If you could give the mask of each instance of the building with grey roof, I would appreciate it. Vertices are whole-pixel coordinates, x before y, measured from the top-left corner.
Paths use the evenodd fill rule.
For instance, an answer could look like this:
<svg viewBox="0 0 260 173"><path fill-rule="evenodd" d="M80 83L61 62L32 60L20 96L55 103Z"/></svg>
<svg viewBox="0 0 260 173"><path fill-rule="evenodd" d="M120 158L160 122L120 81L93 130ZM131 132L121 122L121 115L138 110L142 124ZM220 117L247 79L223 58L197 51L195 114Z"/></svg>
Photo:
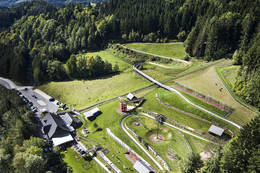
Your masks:
<svg viewBox="0 0 260 173"><path fill-rule="evenodd" d="M136 98L132 93L129 93L127 96L128 100L132 100Z"/></svg>
<svg viewBox="0 0 260 173"><path fill-rule="evenodd" d="M91 121L95 119L96 117L97 116L101 114L101 112L98 107L94 107L96 108L90 110L90 111L83 113L86 119L91 120Z"/></svg>
<svg viewBox="0 0 260 173"><path fill-rule="evenodd" d="M47 113L43 119L42 118L43 130L44 134L50 139L56 139L51 141L55 142L54 143L54 146L59 145L72 141L73 139L70 134L71 131L72 133L75 129L70 126L67 126L60 116L52 113Z"/></svg>
<svg viewBox="0 0 260 173"><path fill-rule="evenodd" d="M224 131L224 129L216 126L215 125L211 125L211 126L208 131L209 131L209 133L219 136L223 136L222 135Z"/></svg>
<svg viewBox="0 0 260 173"><path fill-rule="evenodd" d="M142 173L154 173L155 172L152 168L145 164L142 160L137 160L139 161L136 161L133 167L134 167L134 170L135 168L137 172Z"/></svg>

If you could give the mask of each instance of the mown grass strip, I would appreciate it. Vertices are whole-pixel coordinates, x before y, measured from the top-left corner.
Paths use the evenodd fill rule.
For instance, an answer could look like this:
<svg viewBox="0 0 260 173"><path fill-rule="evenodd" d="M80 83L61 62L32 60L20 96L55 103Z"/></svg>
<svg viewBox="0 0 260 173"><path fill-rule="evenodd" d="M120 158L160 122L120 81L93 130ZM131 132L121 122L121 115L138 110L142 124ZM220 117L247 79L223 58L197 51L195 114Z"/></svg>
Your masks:
<svg viewBox="0 0 260 173"><path fill-rule="evenodd" d="M215 67L216 72L224 85L232 97L240 104L250 110L258 114L260 114L260 113L257 109L257 108L254 107L245 103L245 101L244 101L232 91L232 89L231 85L225 78L221 72L221 68L219 67Z"/></svg>

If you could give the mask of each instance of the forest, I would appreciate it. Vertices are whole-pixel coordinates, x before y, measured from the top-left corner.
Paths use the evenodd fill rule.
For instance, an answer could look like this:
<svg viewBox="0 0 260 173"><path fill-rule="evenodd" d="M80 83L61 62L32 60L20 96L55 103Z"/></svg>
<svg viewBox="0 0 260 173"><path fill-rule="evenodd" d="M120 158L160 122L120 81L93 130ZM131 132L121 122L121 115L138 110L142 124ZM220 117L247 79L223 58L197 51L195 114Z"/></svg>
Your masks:
<svg viewBox="0 0 260 173"><path fill-rule="evenodd" d="M241 66L235 87L233 89L237 94L249 103L259 108L260 106L260 94L259 59L259 31L260 1L226 0L118 0L111 0L107 2L96 6L87 5L87 6L71 4L63 8L56 8L45 2L39 1L28 2L21 5L24 10L20 10L19 5L9 9L1 9L0 17L3 22L1 27L3 31L0 34L0 63L1 67L0 74L14 79L22 83L33 83L38 84L53 80L65 80L73 78L87 78L110 73L110 70L90 75L70 75L71 72L67 71L65 76L56 76L53 67L62 72L68 69L66 66L71 55L102 49L106 47L109 42L134 42L138 41L147 42L166 42L170 40L176 39L180 41L185 41L185 47L186 51L190 56L209 61L224 58L232 58L236 64ZM42 10L36 10L41 7ZM14 14L20 14L15 17ZM23 11L18 13L15 11Z"/></svg>
<svg viewBox="0 0 260 173"><path fill-rule="evenodd" d="M200 158L200 155L193 154L189 156L188 160L183 163L182 173L195 173L199 171L199 169L201 173L255 173L260 171L259 164L260 160L259 155L259 142L260 117L258 116L249 123L243 127L238 135L230 141L223 147L217 148L214 154L214 157L212 157L204 163Z"/></svg>
<svg viewBox="0 0 260 173"><path fill-rule="evenodd" d="M18 95L16 91L7 89L1 86L0 87L0 132L1 130L0 139L0 173L11 173L16 172L23 173L32 172L37 173L44 172L50 170L57 172L65 172L70 169L60 159L60 152L55 148L51 151L47 152L43 152L43 149L49 147L42 139L37 137L38 136L38 131L36 125L36 121L33 114L22 100Z"/></svg>
<svg viewBox="0 0 260 173"><path fill-rule="evenodd" d="M260 8L260 1L228 0L112 0L95 6L70 4L63 8L58 8L44 1L36 0L16 5L11 8L0 7L0 76L7 77L25 85L29 84L39 85L51 81L60 81L78 79L91 79L110 74L120 72L117 64L113 66L99 56L87 56L86 53L103 49L111 43L150 42L167 42L175 40L184 42L186 51L190 56L207 61L212 61L223 58L233 59L234 65L241 65L233 91L248 103L260 109ZM55 149L48 153L41 152L48 146L37 136L36 124L32 114L21 100L15 91L0 87L0 172L44 172L48 171L59 172L71 172L70 168L60 160L53 166L51 158L60 158L60 153ZM224 147L217 150L214 157L203 164L198 155L193 155L182 165L185 165L182 171L189 173L199 170L204 173L235 172L259 172L259 155L259 116L243 127L239 134ZM134 55L141 61L145 58L140 55Z"/></svg>

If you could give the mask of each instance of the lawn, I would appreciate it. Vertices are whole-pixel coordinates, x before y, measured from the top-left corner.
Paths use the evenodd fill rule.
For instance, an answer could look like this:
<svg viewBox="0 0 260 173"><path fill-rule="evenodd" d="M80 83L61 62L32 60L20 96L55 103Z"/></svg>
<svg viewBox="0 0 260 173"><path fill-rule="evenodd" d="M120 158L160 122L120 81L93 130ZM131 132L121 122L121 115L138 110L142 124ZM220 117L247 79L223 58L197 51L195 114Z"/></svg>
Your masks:
<svg viewBox="0 0 260 173"><path fill-rule="evenodd" d="M186 70L191 66L187 65L183 65L183 63L175 62L171 64L170 68L166 68L158 66L159 65L149 64L145 64L143 65L143 69L142 71L147 74L154 78L162 81L163 80L169 79L175 77L180 73Z"/></svg>
<svg viewBox="0 0 260 173"><path fill-rule="evenodd" d="M189 104L183 99L178 95L175 93L161 89L158 89L158 92L157 92L160 99L164 102L170 105L185 111L196 115L208 120L212 122L216 122L224 127L226 127L232 130L233 131L237 130L237 129L221 120L220 120L205 112ZM207 107L204 108L208 109Z"/></svg>
<svg viewBox="0 0 260 173"><path fill-rule="evenodd" d="M245 107L236 101L234 99L227 90L216 72L215 68L221 66L225 66L232 63L231 60L225 60L206 68L198 71L182 77L175 80L178 82L188 87L210 96L227 104L234 108L236 110L226 119L228 119L242 125L250 121L256 114ZM222 91L219 90L222 88Z"/></svg>
<svg viewBox="0 0 260 173"><path fill-rule="evenodd" d="M146 100L142 107L142 109L151 111L165 115L165 116L175 120L192 128L197 129L203 132L207 133L210 126L210 124L184 114L184 113L179 112L166 107L165 106L160 104L156 99L155 94L159 91L164 89L157 89L145 96ZM170 95L170 92L169 93Z"/></svg>
<svg viewBox="0 0 260 173"><path fill-rule="evenodd" d="M188 155L188 154L192 152L189 148L189 144L185 139L181 132L178 131L163 125L159 127L159 134L163 136L165 140L161 143L156 144L152 142L149 138L151 135L156 134L157 129L157 125L156 121L153 120L143 116L132 116L126 120L126 124L130 129L134 130L137 135L143 138L143 140L151 146L167 163L171 170L171 171L176 172L180 172L179 168L180 167L175 165L179 165L179 160L172 160L167 157L166 153L169 152L175 154L178 158L179 159L186 159ZM134 126L133 124L134 122L138 122L142 125L138 126Z"/></svg>
<svg viewBox="0 0 260 173"><path fill-rule="evenodd" d="M224 110L218 108L203 101L184 92L179 90L179 92L181 92L184 96L197 105L198 105L212 112L221 116L225 116L228 112Z"/></svg>
<svg viewBox="0 0 260 173"><path fill-rule="evenodd" d="M235 84L237 75L239 70L240 66L236 66L232 65L234 66L227 66L219 67L218 69L219 71L225 79L226 82L230 88L233 88Z"/></svg>
<svg viewBox="0 0 260 173"><path fill-rule="evenodd" d="M69 148L68 147L67 152L62 152L64 162L68 164L73 169L73 173L82 173L86 172L93 173L103 173L105 172L94 160L88 161L79 156L73 149Z"/></svg>
<svg viewBox="0 0 260 173"><path fill-rule="evenodd" d="M119 58L114 55L108 50L103 50L105 51L94 52L88 53L85 55L90 56L94 56L99 55L102 59L102 60L106 61L105 60L109 62L114 66L116 64L118 64L119 68L120 71L124 71L132 67L133 66L123 61Z"/></svg>
<svg viewBox="0 0 260 173"><path fill-rule="evenodd" d="M134 72L128 72L126 73L122 73L115 75L93 80L79 80L60 82L51 82L40 86L37 88L43 91L64 103L71 105L78 109L87 106L118 96L123 95L121 94L126 94L131 91L147 86L152 83L147 81L138 75Z"/></svg>
<svg viewBox="0 0 260 173"><path fill-rule="evenodd" d="M144 69L142 71L153 78L159 81L165 81L173 79L193 72L206 67L207 66L211 65L211 63L208 63L204 61L192 59L192 61L191 59L192 64L188 65L178 62L174 62L170 64L157 64L161 65L169 67L170 68L165 68L157 65L151 64L145 64L143 65Z"/></svg>
<svg viewBox="0 0 260 173"><path fill-rule="evenodd" d="M184 59L185 55L186 55L183 43L132 43L124 45L129 48L134 49L141 51L158 55L175 58L182 59Z"/></svg>
<svg viewBox="0 0 260 173"><path fill-rule="evenodd" d="M123 116L118 113L117 110L119 107L119 101L116 101L103 105L99 107L102 113L102 114L97 117L94 121L88 121L83 124L90 132L87 138L81 137L81 141L88 147L92 147L93 145L100 144L102 145L103 149L108 149L110 153L106 155L118 168L124 172L136 172L133 168L133 164L125 157L124 153L127 152L123 147L116 142L107 134L105 129L108 128L118 137L128 145L140 155L147 161L156 168L151 160L131 141L127 135L125 135L120 126L120 121ZM103 129L103 131L92 133L97 129L94 124ZM81 136L81 130L83 127L81 129L77 130L77 134ZM124 169L124 165L129 169Z"/></svg>

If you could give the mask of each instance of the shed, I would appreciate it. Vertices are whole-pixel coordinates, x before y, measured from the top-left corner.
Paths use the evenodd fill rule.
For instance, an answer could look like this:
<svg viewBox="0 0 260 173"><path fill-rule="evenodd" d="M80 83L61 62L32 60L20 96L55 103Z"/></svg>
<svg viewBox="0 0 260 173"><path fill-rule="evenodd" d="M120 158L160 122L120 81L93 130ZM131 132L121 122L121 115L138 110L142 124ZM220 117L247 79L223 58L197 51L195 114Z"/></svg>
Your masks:
<svg viewBox="0 0 260 173"><path fill-rule="evenodd" d="M141 160L137 160L139 161L136 161L133 167L138 171L136 172L143 173L154 173L155 171L147 165Z"/></svg>
<svg viewBox="0 0 260 173"><path fill-rule="evenodd" d="M214 135L222 136L222 135L224 131L224 129L216 126L215 125L211 125L211 127L209 129L209 133L216 134Z"/></svg>
<svg viewBox="0 0 260 173"><path fill-rule="evenodd" d="M128 99L131 100L135 99L136 97L131 93L130 92L127 96Z"/></svg>
<svg viewBox="0 0 260 173"><path fill-rule="evenodd" d="M70 142L74 140L70 134L68 133L62 136L53 137L52 139L53 143L54 146L58 146L63 144L66 143Z"/></svg>
<svg viewBox="0 0 260 173"><path fill-rule="evenodd" d="M101 114L101 112L98 107L95 107L95 108L87 112L83 113L86 119L87 118L89 120L94 120L96 117L97 116Z"/></svg>

